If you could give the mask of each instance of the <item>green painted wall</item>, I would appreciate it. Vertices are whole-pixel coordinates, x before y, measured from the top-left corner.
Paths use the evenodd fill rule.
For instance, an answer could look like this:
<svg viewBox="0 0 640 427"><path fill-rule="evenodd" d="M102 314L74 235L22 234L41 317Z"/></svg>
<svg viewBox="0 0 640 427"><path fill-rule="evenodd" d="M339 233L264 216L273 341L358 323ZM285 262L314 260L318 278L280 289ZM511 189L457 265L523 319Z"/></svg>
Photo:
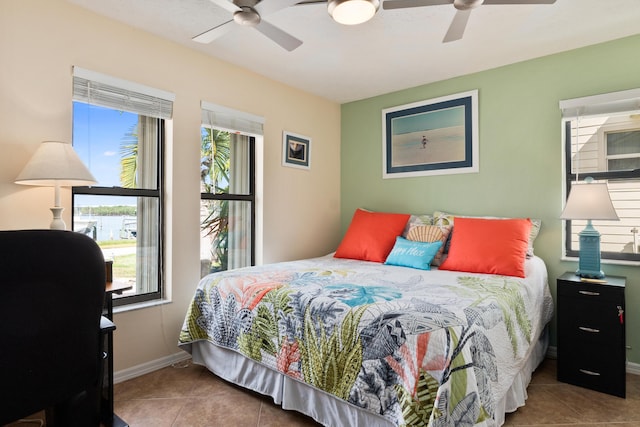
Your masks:
<svg viewBox="0 0 640 427"><path fill-rule="evenodd" d="M562 221L558 219L563 206L563 166L560 100L640 87L640 35L532 60L342 105L341 188L341 225L345 232L355 208L363 207L375 210L414 213L430 213L437 209L462 214L533 217L542 219L542 229L535 245L535 252L547 262L552 292L555 298L555 278L565 271L575 270L577 263L562 261ZM479 90L479 173L382 180L382 109L474 89ZM627 276L626 301L627 345L632 347L627 354L629 362L640 363L640 329L640 266L603 265L606 274ZM555 345L555 319L552 328L552 345Z"/></svg>

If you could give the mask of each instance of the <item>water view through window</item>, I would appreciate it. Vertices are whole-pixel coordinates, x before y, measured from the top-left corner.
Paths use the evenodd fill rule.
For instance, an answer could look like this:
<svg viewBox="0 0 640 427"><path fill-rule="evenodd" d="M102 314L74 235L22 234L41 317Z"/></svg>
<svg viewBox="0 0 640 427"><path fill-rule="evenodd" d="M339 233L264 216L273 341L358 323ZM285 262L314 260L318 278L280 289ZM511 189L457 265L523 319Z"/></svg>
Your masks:
<svg viewBox="0 0 640 427"><path fill-rule="evenodd" d="M96 177L97 184L91 187L75 187L73 194L73 230L88 235L96 241L102 250L105 260L113 260L113 281L129 283L133 288L121 295L127 297L142 297L159 293L160 238L159 155L160 140L159 127L161 120L137 114L74 101L73 141L74 149Z"/></svg>

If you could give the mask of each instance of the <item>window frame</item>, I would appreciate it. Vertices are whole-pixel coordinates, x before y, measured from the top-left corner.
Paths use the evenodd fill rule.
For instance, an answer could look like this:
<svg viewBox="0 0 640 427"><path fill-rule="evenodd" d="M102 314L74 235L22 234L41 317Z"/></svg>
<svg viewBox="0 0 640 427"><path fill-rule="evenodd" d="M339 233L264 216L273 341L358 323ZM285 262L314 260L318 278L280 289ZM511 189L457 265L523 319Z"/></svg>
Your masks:
<svg viewBox="0 0 640 427"><path fill-rule="evenodd" d="M564 126L565 172L565 205L574 181L583 180L587 177L592 177L595 181L604 180L608 182L640 179L640 169L619 171L588 172L577 174L572 172L572 132L571 123L573 118L563 118ZM640 262L640 253L635 254L633 253L601 251L601 260L623 261ZM564 251L566 257L579 258L579 248L572 248L572 220L565 220L565 246ZM598 150L604 152L604 161L606 162L608 158L606 155L606 140L601 139L602 145Z"/></svg>
<svg viewBox="0 0 640 427"><path fill-rule="evenodd" d="M158 129L157 130L157 168L158 174L156 178L156 189L138 188L128 188L116 186L109 187L93 186L84 186L72 187L72 221L75 210L75 195L107 196L140 197L148 197L157 198L159 203L158 234L158 258L157 262L158 280L156 291L142 294L123 295L113 299L113 303L114 307L164 299L165 294L164 283L165 235L165 197L164 193L165 175L165 119L159 118L155 118ZM85 102L75 100L73 102Z"/></svg>
<svg viewBox="0 0 640 427"><path fill-rule="evenodd" d="M200 200L227 201L239 201L250 202L251 221L250 229L251 233L250 242L251 247L250 254L250 266L255 266L256 260L256 172L255 168L256 164L256 137L248 134L241 133L248 138L249 148L249 189L248 194L222 193L210 193L200 192ZM217 130L224 130L208 124L201 124L201 127L210 127Z"/></svg>

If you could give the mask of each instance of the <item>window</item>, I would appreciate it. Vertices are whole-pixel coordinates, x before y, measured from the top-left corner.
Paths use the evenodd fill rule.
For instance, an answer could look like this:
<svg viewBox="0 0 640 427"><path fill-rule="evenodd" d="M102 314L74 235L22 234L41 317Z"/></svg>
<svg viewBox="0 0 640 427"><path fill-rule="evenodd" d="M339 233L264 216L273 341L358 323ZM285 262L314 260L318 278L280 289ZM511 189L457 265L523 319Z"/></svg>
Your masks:
<svg viewBox="0 0 640 427"><path fill-rule="evenodd" d="M607 183L612 201L620 220L616 221L593 221L593 225L601 234L601 250L603 259L635 261L640 261L640 168L640 90L634 90L564 101L560 103L563 115L565 146L566 195L568 195L571 187L576 181L583 181L588 175L598 181ZM586 226L586 221L566 221L565 239L565 252L567 256L577 257L579 249L578 233Z"/></svg>
<svg viewBox="0 0 640 427"><path fill-rule="evenodd" d="M262 125L259 118L249 117L245 114L203 102L201 136L201 180L200 184L201 198L201 242L200 247L201 277L211 272L255 265L255 191L255 158L256 136L262 134Z"/></svg>
<svg viewBox="0 0 640 427"><path fill-rule="evenodd" d="M606 146L607 170L631 170L640 169L640 129L636 128L640 123L632 123L630 124L621 126L619 130L618 128L603 132L603 136Z"/></svg>
<svg viewBox="0 0 640 427"><path fill-rule="evenodd" d="M172 95L74 67L73 135L73 147L99 182L93 187L73 187L73 230L91 236L102 249L105 259L113 262L113 281L130 283L133 288L114 300L114 306L162 298L163 226L163 168L164 122L171 117ZM156 93L165 96L160 99Z"/></svg>

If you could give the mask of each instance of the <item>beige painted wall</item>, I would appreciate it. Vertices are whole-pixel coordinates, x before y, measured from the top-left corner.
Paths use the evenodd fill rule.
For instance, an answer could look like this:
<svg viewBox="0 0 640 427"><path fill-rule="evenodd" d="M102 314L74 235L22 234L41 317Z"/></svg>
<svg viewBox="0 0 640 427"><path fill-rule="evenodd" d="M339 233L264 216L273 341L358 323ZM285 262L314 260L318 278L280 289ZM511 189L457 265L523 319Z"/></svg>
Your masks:
<svg viewBox="0 0 640 427"><path fill-rule="evenodd" d="M48 209L53 203L53 189L14 185L13 181L41 141L49 139L71 140L72 131L72 65L175 93L172 144L169 148L169 167L167 277L172 299L170 304L115 314L115 371L133 367L174 354L183 316L199 278L199 181L200 101L204 100L265 117L263 162L259 175L264 187L260 200L263 207L262 247L264 263L321 255L334 250L340 239L340 105L300 91L146 33L101 17L61 0L1 0L0 5L0 229L47 228L52 216ZM283 129L312 137L312 169L307 171L281 167L281 140ZM66 223L70 223L70 193L63 191Z"/></svg>

